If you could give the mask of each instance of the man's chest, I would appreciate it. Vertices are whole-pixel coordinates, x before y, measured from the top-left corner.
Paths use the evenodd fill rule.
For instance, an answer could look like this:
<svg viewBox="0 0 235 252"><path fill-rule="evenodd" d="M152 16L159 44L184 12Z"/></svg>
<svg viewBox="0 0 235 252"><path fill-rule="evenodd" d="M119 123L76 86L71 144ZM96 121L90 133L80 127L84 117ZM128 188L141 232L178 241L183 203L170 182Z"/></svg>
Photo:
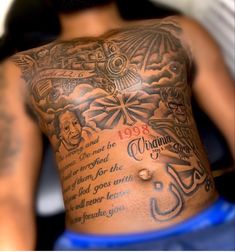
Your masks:
<svg viewBox="0 0 235 252"><path fill-rule="evenodd" d="M76 97L83 96L86 89L93 90L113 96L120 94L131 92L135 92L141 90L148 93L152 93L162 87L176 87L185 84L187 80L188 64L189 63L187 55L179 39L169 31L161 28L155 29L149 28L145 30L141 29L129 30L117 33L105 38L94 40L82 40L51 44L53 45L41 48L33 52L33 55L28 56L33 63L33 74L30 83L30 91L36 104L45 100L49 104L58 101L58 99L69 99L76 94Z"/></svg>
<svg viewBox="0 0 235 252"><path fill-rule="evenodd" d="M189 59L180 39L176 34L180 31L175 25L167 25L150 26L143 28L128 29L111 33L105 37L93 39L78 39L71 41L54 43L31 51L26 55L22 55L22 61L26 62L29 70L25 71L28 82L29 103L39 118L47 122L55 120L57 115L66 110L76 110L86 118L102 121L108 120L109 128L121 123L125 125L131 125L139 120L144 122L156 112L154 110L164 98L162 94L174 89L182 90L189 88L187 83L189 64Z"/></svg>

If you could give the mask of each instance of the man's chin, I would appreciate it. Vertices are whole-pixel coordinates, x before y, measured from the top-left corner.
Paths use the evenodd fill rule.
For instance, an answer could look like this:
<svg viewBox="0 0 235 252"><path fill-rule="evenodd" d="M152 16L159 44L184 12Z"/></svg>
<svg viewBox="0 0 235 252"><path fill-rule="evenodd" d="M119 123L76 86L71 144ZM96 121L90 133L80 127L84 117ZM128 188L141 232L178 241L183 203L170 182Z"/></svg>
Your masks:
<svg viewBox="0 0 235 252"><path fill-rule="evenodd" d="M79 139L74 140L76 139L74 139L70 140L69 144L75 148L76 147L80 144L81 140L80 136Z"/></svg>

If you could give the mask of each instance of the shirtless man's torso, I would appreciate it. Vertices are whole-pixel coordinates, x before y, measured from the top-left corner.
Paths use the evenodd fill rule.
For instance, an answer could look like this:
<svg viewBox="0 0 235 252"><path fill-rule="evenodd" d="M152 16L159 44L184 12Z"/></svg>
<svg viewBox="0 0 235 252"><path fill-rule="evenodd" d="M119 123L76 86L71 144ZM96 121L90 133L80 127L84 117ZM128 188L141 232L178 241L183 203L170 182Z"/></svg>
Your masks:
<svg viewBox="0 0 235 252"><path fill-rule="evenodd" d="M22 77L27 84L27 105L37 118L41 129L48 137L54 149L61 179L66 212L67 227L71 230L88 233L126 233L160 229L180 222L194 215L212 203L216 197L212 178L207 160L197 132L191 109L191 90L190 75L192 64L192 57L182 37L183 32L178 22L171 18L159 21L155 20L139 22L128 27L114 30L98 38L80 38L69 41L60 41L15 55L12 59L21 70Z"/></svg>
<svg viewBox="0 0 235 252"><path fill-rule="evenodd" d="M16 54L1 65L0 72L0 129L2 133L0 140L0 223L0 248L7 250L33 250L35 242L34 196L42 152L41 131L47 136L51 143L56 159L61 182L66 214L66 228L76 234L129 234L168 229L187 220L213 205L218 196L205 152L200 140L192 112L191 97L193 93L203 110L209 115L225 136L232 153L235 153L234 146L234 91L233 82L226 68L217 46L205 30L195 22L187 18L179 17L131 22L121 20L114 1L110 0L63 1L55 0L54 4L79 4L111 2L110 4L61 15L62 31L60 38L52 43ZM193 65L197 71L193 79Z"/></svg>

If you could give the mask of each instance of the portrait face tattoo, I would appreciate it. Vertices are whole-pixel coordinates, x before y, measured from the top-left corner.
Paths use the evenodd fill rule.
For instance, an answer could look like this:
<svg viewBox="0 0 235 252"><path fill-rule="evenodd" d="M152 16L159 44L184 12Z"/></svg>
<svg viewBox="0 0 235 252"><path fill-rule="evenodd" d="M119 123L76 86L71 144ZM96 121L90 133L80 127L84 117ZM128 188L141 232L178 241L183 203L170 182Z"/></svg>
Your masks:
<svg viewBox="0 0 235 252"><path fill-rule="evenodd" d="M75 113L70 111L67 111L63 113L58 117L59 121L60 133L60 139L67 149L71 149L77 147L81 141L81 138L82 128L78 118Z"/></svg>
<svg viewBox="0 0 235 252"><path fill-rule="evenodd" d="M168 107L171 111L177 120L181 123L185 123L187 119L186 109L184 103L182 96L177 98L169 96L167 100Z"/></svg>

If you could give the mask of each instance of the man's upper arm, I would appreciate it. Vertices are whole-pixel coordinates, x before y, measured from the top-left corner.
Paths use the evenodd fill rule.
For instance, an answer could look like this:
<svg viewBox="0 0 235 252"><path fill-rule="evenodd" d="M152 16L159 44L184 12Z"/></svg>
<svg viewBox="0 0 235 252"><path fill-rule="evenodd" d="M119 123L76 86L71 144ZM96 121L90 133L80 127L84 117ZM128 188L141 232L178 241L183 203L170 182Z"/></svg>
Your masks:
<svg viewBox="0 0 235 252"><path fill-rule="evenodd" d="M32 207L33 205L33 199L38 171L40 164L42 147L41 140L41 134L35 122L28 115L26 111L25 100L25 84L21 77L20 70L10 60L0 65L0 197L1 205L10 201L14 201L23 206Z"/></svg>
<svg viewBox="0 0 235 252"><path fill-rule="evenodd" d="M187 20L184 24L185 34L186 39L189 43L193 58L196 65L196 73L195 80L193 84L193 91L194 95L202 109L203 109L218 127L226 138L232 152L235 153L234 140L234 106L235 86L231 76L224 62L224 60L219 48L216 43L204 28L203 28L197 23L191 20Z"/></svg>

